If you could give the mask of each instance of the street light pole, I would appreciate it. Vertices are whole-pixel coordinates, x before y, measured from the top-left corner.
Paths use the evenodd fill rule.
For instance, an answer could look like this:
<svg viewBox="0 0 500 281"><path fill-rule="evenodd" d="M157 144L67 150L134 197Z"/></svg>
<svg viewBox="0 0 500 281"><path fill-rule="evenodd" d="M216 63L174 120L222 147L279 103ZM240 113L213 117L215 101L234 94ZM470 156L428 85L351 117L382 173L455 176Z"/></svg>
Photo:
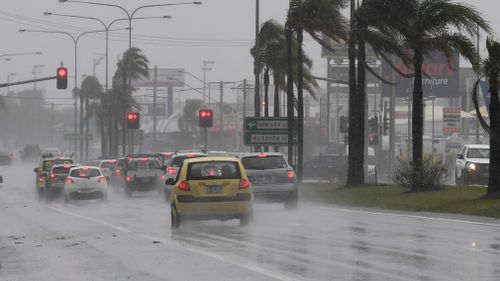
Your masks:
<svg viewBox="0 0 500 281"><path fill-rule="evenodd" d="M206 103L206 72L210 70L212 70L212 65L216 62L212 60L204 60L203 63L203 65L201 69L202 70L204 74L203 79L203 87L204 99L204 103Z"/></svg>

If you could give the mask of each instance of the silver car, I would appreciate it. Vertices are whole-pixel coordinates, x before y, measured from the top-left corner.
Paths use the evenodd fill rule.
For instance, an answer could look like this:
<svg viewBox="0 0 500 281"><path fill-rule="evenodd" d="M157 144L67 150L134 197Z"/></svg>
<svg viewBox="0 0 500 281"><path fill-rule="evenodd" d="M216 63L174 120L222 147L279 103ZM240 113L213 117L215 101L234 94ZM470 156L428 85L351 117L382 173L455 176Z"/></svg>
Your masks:
<svg viewBox="0 0 500 281"><path fill-rule="evenodd" d="M244 154L239 156L246 171L249 179L252 185L254 195L257 200L261 199L273 202L283 202L286 208L293 209L297 207L298 193L298 189L296 177L294 170L287 162L283 154L275 152L257 153Z"/></svg>

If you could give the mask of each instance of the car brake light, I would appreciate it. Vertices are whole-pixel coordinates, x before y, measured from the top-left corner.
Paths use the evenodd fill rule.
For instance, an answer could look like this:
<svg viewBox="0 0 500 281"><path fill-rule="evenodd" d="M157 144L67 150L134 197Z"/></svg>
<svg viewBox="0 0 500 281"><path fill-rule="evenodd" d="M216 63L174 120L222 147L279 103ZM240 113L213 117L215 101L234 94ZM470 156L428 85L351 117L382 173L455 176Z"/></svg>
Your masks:
<svg viewBox="0 0 500 281"><path fill-rule="evenodd" d="M167 171L167 173L171 175L175 175L177 172L177 170L173 168L168 168Z"/></svg>
<svg viewBox="0 0 500 281"><path fill-rule="evenodd" d="M44 182L44 177L42 176L39 177L39 182L42 183Z"/></svg>
<svg viewBox="0 0 500 281"><path fill-rule="evenodd" d="M120 169L116 169L115 171L115 175L118 176L120 176L121 172L121 170Z"/></svg>
<svg viewBox="0 0 500 281"><path fill-rule="evenodd" d="M98 179L98 183L101 183L106 182L106 178L105 177L101 177Z"/></svg>
<svg viewBox="0 0 500 281"><path fill-rule="evenodd" d="M209 176L214 177L215 177L215 171L214 170L210 170L209 172Z"/></svg>
<svg viewBox="0 0 500 281"><path fill-rule="evenodd" d="M132 182L133 178L130 176L126 176L126 181L128 182Z"/></svg>
<svg viewBox="0 0 500 281"><path fill-rule="evenodd" d="M160 180L163 181L166 179L165 175L160 175Z"/></svg>
<svg viewBox="0 0 500 281"><path fill-rule="evenodd" d="M259 154L258 158L266 158L269 156L266 154L260 153L262 154Z"/></svg>
<svg viewBox="0 0 500 281"><path fill-rule="evenodd" d="M189 185L187 182L188 181L183 181L181 182L180 182L178 186L179 188L180 189L185 191L189 191L190 190Z"/></svg>
<svg viewBox="0 0 500 281"><path fill-rule="evenodd" d="M241 179L240 184L240 189L248 189L250 187L250 183L248 179Z"/></svg>
<svg viewBox="0 0 500 281"><path fill-rule="evenodd" d="M194 157L194 154L187 154L187 158L191 158Z"/></svg>
<svg viewBox="0 0 500 281"><path fill-rule="evenodd" d="M50 177L51 180L54 180L56 177L57 176L53 173L51 173L49 177Z"/></svg>
<svg viewBox="0 0 500 281"><path fill-rule="evenodd" d="M174 154L172 153L163 153L164 156L171 156Z"/></svg>
<svg viewBox="0 0 500 281"><path fill-rule="evenodd" d="M81 169L85 171L90 169L88 168L90 167L82 167Z"/></svg>
<svg viewBox="0 0 500 281"><path fill-rule="evenodd" d="M294 179L295 177L295 173L292 171L288 171L287 176L289 179Z"/></svg>
<svg viewBox="0 0 500 281"><path fill-rule="evenodd" d="M64 167L64 169L68 169L72 167L70 165L66 165L62 167Z"/></svg>
<svg viewBox="0 0 500 281"><path fill-rule="evenodd" d="M67 178L66 181L67 183L72 184L74 183L74 180L70 178Z"/></svg>

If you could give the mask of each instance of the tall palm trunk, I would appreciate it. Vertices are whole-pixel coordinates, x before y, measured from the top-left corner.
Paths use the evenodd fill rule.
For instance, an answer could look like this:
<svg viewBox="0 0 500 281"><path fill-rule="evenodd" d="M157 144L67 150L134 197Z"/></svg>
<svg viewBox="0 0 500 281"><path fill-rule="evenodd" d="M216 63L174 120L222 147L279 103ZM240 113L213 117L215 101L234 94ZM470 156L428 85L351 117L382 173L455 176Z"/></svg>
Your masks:
<svg viewBox="0 0 500 281"><path fill-rule="evenodd" d="M298 53L297 56L297 76L297 99L298 123L297 130L298 128L297 145L297 178L300 182L302 178L303 151L303 137L304 115L304 108L303 93L304 81L303 58L303 31L302 27L298 27L296 32L297 32Z"/></svg>
<svg viewBox="0 0 500 281"><path fill-rule="evenodd" d="M415 71L413 96L412 115L412 132L413 154L413 165L415 169L420 170L422 165L423 147L423 96L422 79L422 75L423 55L422 50L416 50L414 56L414 60L413 62Z"/></svg>
<svg viewBox="0 0 500 281"><path fill-rule="evenodd" d="M279 88L277 80L275 74L274 79L274 95L273 112L273 116L275 117L279 117L280 115L280 109L279 92ZM279 147L275 145L274 149L275 153L279 151Z"/></svg>
<svg viewBox="0 0 500 281"><path fill-rule="evenodd" d="M293 80L293 71L292 48L292 43L293 31L291 26L287 22L286 27L287 63L287 109L288 131L288 160L289 164L293 165L294 161L293 160L294 144L293 140L294 134L294 103Z"/></svg>
<svg viewBox="0 0 500 281"><path fill-rule="evenodd" d="M349 153L348 160L348 167L347 186L355 186L363 183L363 163L359 161L360 154L363 154L363 149L359 139L364 138L364 121L359 119L360 101L357 94L356 63L356 39L354 36L354 27L355 29L354 21L355 1L351 0L351 17L350 24L351 30L349 35L348 46L349 70L349 118L348 141L349 145L348 152Z"/></svg>
<svg viewBox="0 0 500 281"><path fill-rule="evenodd" d="M357 58L358 62L357 69L357 101L358 99L357 107L357 111L356 115L357 123L362 125L357 127L357 136L359 133L359 138L357 137L355 142L353 145L355 152L354 158L358 160L358 165L361 166L361 171L363 171L361 174L357 184L365 184L364 175L365 148L365 144L366 138L365 133L366 115L365 117L366 97L366 55L365 42L362 40L358 40L358 53Z"/></svg>
<svg viewBox="0 0 500 281"><path fill-rule="evenodd" d="M109 155L109 153L107 143L108 143L107 141L106 126L104 118L100 117L97 117L100 119L99 124L100 122L100 127L101 145L101 156L104 157L108 157Z"/></svg>
<svg viewBox="0 0 500 281"><path fill-rule="evenodd" d="M269 117L269 96L268 96L270 80L269 72L269 68L267 67L266 66L264 73L264 88L265 94L264 101L265 105L264 110L264 115L265 117Z"/></svg>
<svg viewBox="0 0 500 281"><path fill-rule="evenodd" d="M500 103L498 91L499 91L499 73L490 73L488 79L490 90L490 103L489 107L490 121L490 149L489 178L487 192L485 198L500 198L500 124Z"/></svg>

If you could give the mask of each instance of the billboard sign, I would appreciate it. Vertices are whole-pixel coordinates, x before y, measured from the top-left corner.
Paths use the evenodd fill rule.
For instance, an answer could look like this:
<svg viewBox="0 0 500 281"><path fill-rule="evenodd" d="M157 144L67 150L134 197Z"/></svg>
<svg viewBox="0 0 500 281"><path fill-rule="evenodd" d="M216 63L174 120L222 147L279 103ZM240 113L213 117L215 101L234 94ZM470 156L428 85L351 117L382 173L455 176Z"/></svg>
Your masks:
<svg viewBox="0 0 500 281"><path fill-rule="evenodd" d="M461 108L457 107L451 107L449 108L443 108L443 135L451 135L455 133L460 133L461 131Z"/></svg>
<svg viewBox="0 0 500 281"><path fill-rule="evenodd" d="M183 68L157 68L157 87L184 87L185 76L185 72ZM134 87L154 87L153 79L154 81L154 69L149 69L149 78L133 80L131 85Z"/></svg>
<svg viewBox="0 0 500 281"><path fill-rule="evenodd" d="M428 56L424 56L424 63L422 67L423 73L422 79L423 93L424 97L433 96L440 98L455 98L459 97L459 57L458 53L454 53L449 64L445 54L438 52L433 52ZM382 59L382 77L389 81L394 81L398 83L395 87L397 97L408 97L413 91L413 78L406 78L400 75L386 62ZM414 71L399 58L394 66L403 74L413 75ZM382 82L382 93L385 97L390 95L391 85Z"/></svg>

